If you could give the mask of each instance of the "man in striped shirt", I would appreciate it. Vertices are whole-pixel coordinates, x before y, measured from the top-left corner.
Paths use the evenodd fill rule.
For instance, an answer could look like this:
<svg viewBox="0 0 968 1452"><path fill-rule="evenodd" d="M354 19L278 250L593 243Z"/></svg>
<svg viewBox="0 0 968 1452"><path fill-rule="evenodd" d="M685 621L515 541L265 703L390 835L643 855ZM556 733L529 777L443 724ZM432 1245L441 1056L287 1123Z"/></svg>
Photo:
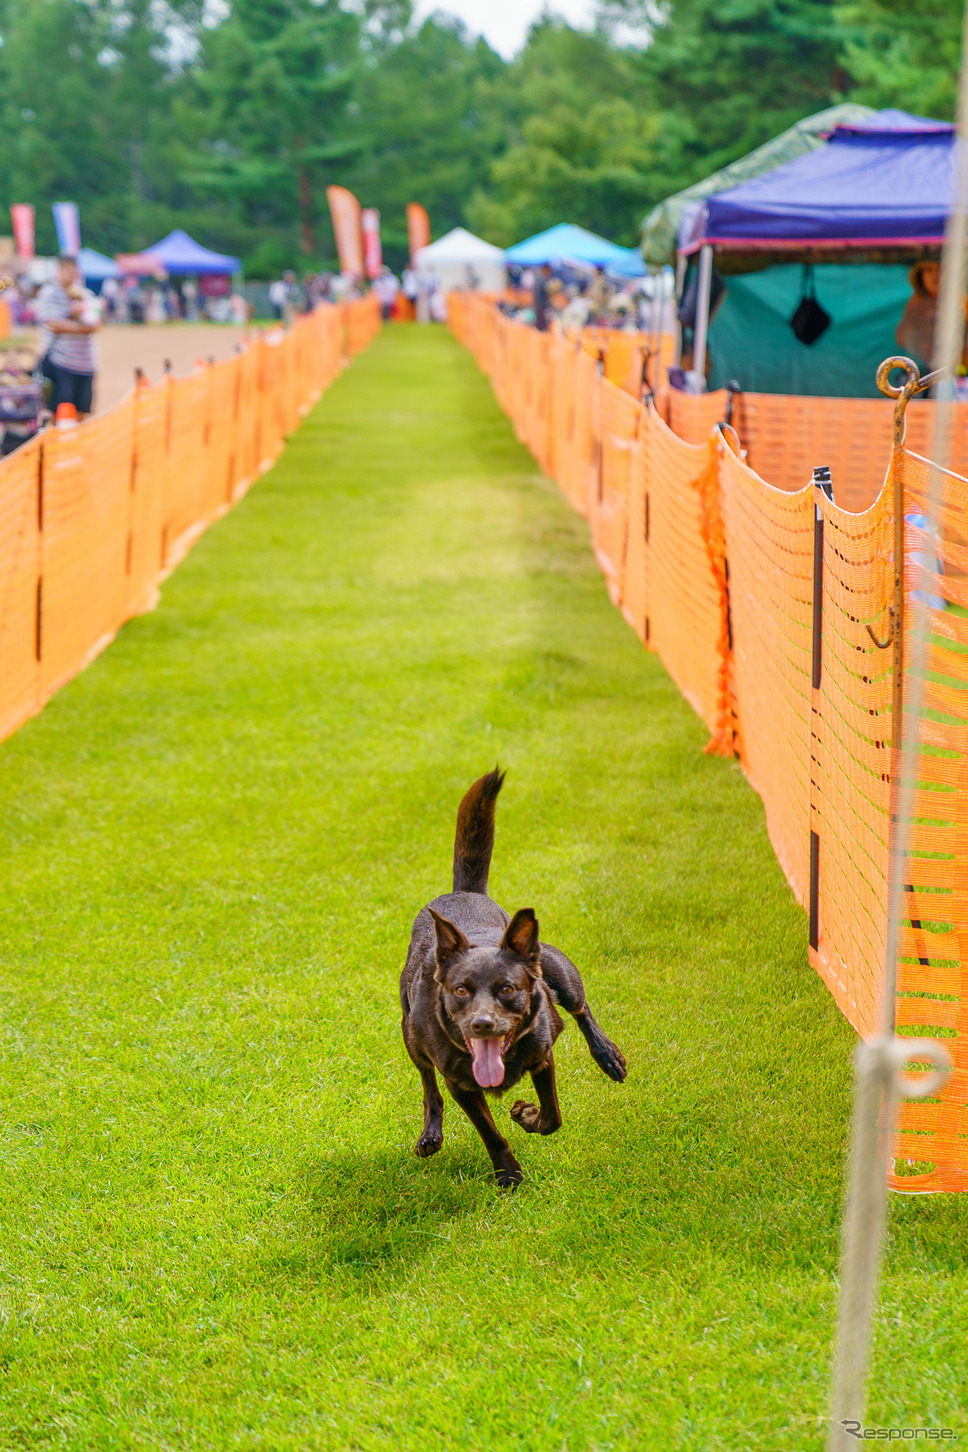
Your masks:
<svg viewBox="0 0 968 1452"><path fill-rule="evenodd" d="M92 412L93 386L97 363L95 335L100 325L94 295L83 287L75 259L69 256L60 256L57 261L56 279L42 288L38 298L37 313L41 328L42 369L52 385L51 409L55 412L60 403L72 403L81 419Z"/></svg>

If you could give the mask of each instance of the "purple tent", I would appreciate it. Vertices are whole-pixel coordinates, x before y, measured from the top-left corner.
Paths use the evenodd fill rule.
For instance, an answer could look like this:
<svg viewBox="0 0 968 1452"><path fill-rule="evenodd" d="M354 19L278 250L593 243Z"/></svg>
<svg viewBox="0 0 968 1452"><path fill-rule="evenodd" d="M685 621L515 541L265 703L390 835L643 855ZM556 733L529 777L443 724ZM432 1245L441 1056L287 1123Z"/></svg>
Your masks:
<svg viewBox="0 0 968 1452"><path fill-rule="evenodd" d="M228 274L240 271L242 264L238 258L210 251L194 241L187 233L180 229L176 229L154 246L146 249L139 256L150 259L159 264L170 276Z"/></svg>
<svg viewBox="0 0 968 1452"><path fill-rule="evenodd" d="M826 145L732 189L709 197L696 219L692 235L680 240L680 253L690 254L706 246L725 251L803 251L810 248L916 248L941 245L953 187L954 128L951 124L885 109L863 122L835 127Z"/></svg>

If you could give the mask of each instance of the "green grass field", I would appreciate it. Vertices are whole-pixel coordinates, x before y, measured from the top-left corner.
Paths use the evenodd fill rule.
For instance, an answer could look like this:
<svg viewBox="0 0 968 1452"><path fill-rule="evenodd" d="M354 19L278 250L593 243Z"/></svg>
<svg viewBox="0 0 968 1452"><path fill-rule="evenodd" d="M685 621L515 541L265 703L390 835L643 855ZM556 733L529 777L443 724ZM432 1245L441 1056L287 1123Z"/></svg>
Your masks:
<svg viewBox="0 0 968 1452"><path fill-rule="evenodd" d="M333 387L243 505L205 536L166 586L159 610L130 624L100 659L0 750L0 916L5 1170L0 1258L0 1448L328 1449L820 1449L833 1315L852 1034L807 963L805 922L771 853L760 804L735 763L703 756L705 730L609 603L580 522L515 439L471 359L440 329L391 330ZM397 981L413 914L448 882L455 808L467 784L497 760L508 769L490 889L508 909L533 904L543 931L581 965L593 1009L630 1059L626 1085L606 1081L570 1024L557 1052L564 1129L550 1140L524 1136L497 1107L527 1176L518 1193L499 1192L476 1134L448 1102L443 1152L426 1162L411 1153L421 1126L419 1082L400 1041ZM871 1395L871 1422L968 1428L968 1204L953 1196L895 1201Z"/></svg>

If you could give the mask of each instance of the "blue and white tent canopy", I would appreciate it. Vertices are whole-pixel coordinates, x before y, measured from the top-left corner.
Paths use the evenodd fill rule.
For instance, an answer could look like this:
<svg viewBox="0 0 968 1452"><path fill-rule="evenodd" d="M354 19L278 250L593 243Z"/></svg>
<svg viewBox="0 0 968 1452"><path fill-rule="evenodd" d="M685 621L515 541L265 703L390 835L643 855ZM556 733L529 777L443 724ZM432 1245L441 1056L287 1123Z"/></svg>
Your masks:
<svg viewBox="0 0 968 1452"><path fill-rule="evenodd" d="M635 249L622 247L573 224L562 223L517 244L505 251L505 261L512 265L527 266L553 265L574 262L594 267L600 267L627 277L641 276L646 270L640 254Z"/></svg>

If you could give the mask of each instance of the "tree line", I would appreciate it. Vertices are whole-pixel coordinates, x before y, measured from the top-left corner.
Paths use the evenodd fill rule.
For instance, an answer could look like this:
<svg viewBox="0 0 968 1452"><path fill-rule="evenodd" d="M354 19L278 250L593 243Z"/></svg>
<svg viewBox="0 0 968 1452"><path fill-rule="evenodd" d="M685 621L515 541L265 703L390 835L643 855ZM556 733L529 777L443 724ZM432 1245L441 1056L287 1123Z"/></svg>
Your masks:
<svg viewBox="0 0 968 1452"><path fill-rule="evenodd" d="M252 276L326 264L335 256L324 187L338 181L381 212L385 253L398 266L406 256L405 207L409 200L426 205L436 235L460 223L503 246L561 220L577 222L625 244L635 244L640 217L656 202L761 143L801 117L845 99L946 117L953 115L962 10L956 0L708 0L602 0L596 29L581 32L547 16L533 27L521 54L507 62L445 14L415 24L410 0L0 0L0 203L31 202L37 207L38 250L55 249L50 201L78 201L85 242L109 253L140 248L180 225L207 244L242 255Z"/></svg>

